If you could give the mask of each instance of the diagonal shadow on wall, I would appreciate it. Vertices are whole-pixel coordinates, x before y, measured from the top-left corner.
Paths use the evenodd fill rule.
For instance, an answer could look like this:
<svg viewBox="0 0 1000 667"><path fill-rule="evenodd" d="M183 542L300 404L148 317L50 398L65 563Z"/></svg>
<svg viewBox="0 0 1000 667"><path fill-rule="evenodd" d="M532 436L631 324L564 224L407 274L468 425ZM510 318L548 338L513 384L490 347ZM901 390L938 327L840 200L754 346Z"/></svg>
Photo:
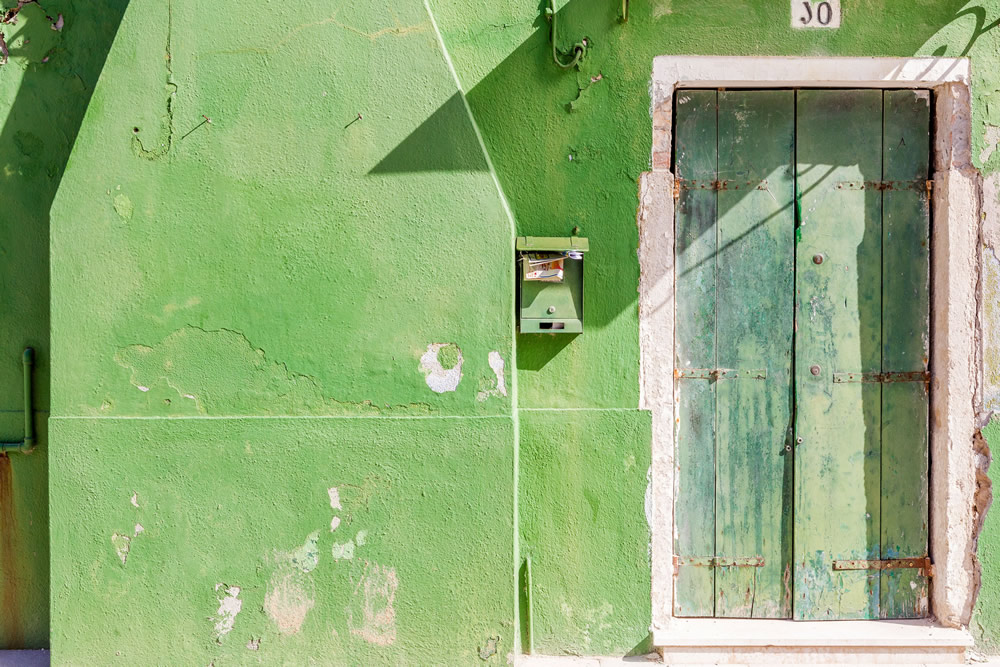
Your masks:
<svg viewBox="0 0 1000 667"><path fill-rule="evenodd" d="M488 171L488 166L460 94L456 92L439 108L376 165L370 170L369 174L380 174L435 171Z"/></svg>

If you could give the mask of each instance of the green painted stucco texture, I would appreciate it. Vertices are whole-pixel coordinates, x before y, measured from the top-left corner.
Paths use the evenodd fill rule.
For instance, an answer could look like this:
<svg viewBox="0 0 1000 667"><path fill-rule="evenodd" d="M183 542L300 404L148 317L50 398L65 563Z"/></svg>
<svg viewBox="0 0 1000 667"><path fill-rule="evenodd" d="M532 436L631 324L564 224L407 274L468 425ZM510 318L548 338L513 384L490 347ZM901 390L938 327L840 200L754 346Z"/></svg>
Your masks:
<svg viewBox="0 0 1000 667"><path fill-rule="evenodd" d="M538 1L396 0L388 5L307 1L252 7L234 0L103 0L86 4L54 0L24 7L17 26L4 25L11 60L0 68L2 234L0 416L11 440L19 435L20 349L39 349L38 406L53 413L38 452L11 460L18 541L20 645L51 646L57 664L503 664L530 639L545 653L626 654L648 649L650 575L648 523L649 414L638 410L637 178L650 164L649 79L654 55L969 55L973 61L973 156L987 175L1000 165L985 139L1000 114L1000 2L843 0L843 26L833 31L792 31L786 3L765 1L632 0L627 24L616 0L558 2L561 48L585 35L591 48L578 69L556 68ZM575 225L588 239L585 334L578 336L515 336L512 238L517 234L566 236ZM1000 642L1000 526L991 514L979 540L984 579L975 624L985 648ZM526 556L533 558L533 637L528 639L520 570ZM51 592L46 576L51 522ZM45 17L64 15L62 31Z"/></svg>

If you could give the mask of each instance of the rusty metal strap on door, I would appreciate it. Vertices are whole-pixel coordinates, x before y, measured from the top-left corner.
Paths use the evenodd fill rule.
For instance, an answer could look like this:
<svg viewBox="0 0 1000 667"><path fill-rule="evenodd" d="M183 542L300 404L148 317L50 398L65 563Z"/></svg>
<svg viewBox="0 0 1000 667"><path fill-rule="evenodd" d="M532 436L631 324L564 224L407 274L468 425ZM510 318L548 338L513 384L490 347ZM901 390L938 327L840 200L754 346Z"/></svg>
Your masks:
<svg viewBox="0 0 1000 667"><path fill-rule="evenodd" d="M675 570L682 565L698 567L764 567L765 560L762 556L742 557L683 557L675 555L673 558L673 562Z"/></svg>
<svg viewBox="0 0 1000 667"><path fill-rule="evenodd" d="M857 560L833 560L833 570L881 570L904 569L921 569L928 573L932 573L932 563L929 557L917 558Z"/></svg>
<svg viewBox="0 0 1000 667"><path fill-rule="evenodd" d="M705 179L701 180L684 179L678 178L674 180L674 199L678 198L681 190L711 190L720 191L743 190L768 190L768 184L767 180L756 181L726 180L711 180Z"/></svg>
<svg viewBox="0 0 1000 667"><path fill-rule="evenodd" d="M680 379L708 379L712 380L725 379L766 379L766 369L754 369L750 370L742 369L723 369L675 369L674 374L675 378Z"/></svg>
<svg viewBox="0 0 1000 667"><path fill-rule="evenodd" d="M912 191L925 192L929 195L933 188L933 180L897 180L875 181L840 181L835 184L836 190L865 190L888 191L903 191L908 190Z"/></svg>
<svg viewBox="0 0 1000 667"><path fill-rule="evenodd" d="M929 371L913 371L911 372L876 372L866 373L862 372L844 373L833 373L833 383L886 383L909 382L922 382L927 383L931 380Z"/></svg>

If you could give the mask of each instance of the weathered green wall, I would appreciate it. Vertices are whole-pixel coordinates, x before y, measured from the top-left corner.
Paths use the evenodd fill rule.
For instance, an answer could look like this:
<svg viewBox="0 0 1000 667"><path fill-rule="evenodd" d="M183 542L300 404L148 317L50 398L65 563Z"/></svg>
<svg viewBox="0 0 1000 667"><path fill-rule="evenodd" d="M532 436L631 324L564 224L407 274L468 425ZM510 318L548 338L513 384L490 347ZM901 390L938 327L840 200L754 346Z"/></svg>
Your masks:
<svg viewBox="0 0 1000 667"><path fill-rule="evenodd" d="M0 24L10 57L0 68L0 305L0 441L20 441L23 437L22 350L29 345L36 350L34 400L39 441L48 443L46 421L49 411L49 211L82 119L126 4L124 0L98 0L81 7L67 0L26 5L19 14ZM49 642L49 560L48 447L44 445L29 455L16 454L0 461L0 647L46 647ZM62 30L53 30L53 23L62 14Z"/></svg>
<svg viewBox="0 0 1000 667"><path fill-rule="evenodd" d="M536 0L430 0L448 54L423 3L399 0L388 7L306 0L254 10L234 1L131 0L96 89L51 213L52 437L46 441L52 465L52 645L57 662L96 665L124 656L139 665L166 656L219 665L245 662L478 663L480 649L498 663L521 641L516 574L527 554L533 560L535 645L546 652L625 653L644 650L650 617L647 497L650 424L638 405L636 177L648 167L650 133L648 88L652 58L660 54L972 56L974 73L974 156L987 174L998 170L1000 156L988 153L988 124L998 125L998 2L844 0L844 27L828 32L790 30L787 3L632 0L629 23L618 22L619 1L575 0L558 5L563 46L586 35L593 47L577 72L552 64L546 23ZM514 234L565 235L576 224L589 239L586 333L576 336L513 336L511 239ZM1000 622L985 608L1000 580L995 557L985 562L979 618L984 646L1000 635ZM980 541L985 558L1000 529L988 522ZM25 88L0 67L0 91ZM16 367L5 361L3 385L17 387ZM463 89L487 150L483 151L461 94ZM513 212L513 229L492 169ZM2 407L20 405L14 392Z"/></svg>
<svg viewBox="0 0 1000 667"><path fill-rule="evenodd" d="M261 12L231 0L208 7L193 0L133 0L126 11L52 210L52 320L53 372L51 436L53 656L62 664L191 662L216 665L245 663L422 664L441 658L469 664L496 639L496 665L514 648L514 421L512 417L511 225L427 13L420 2L333 7L319 0L274 5ZM431 145L406 148L433 114L442 114Z"/></svg>

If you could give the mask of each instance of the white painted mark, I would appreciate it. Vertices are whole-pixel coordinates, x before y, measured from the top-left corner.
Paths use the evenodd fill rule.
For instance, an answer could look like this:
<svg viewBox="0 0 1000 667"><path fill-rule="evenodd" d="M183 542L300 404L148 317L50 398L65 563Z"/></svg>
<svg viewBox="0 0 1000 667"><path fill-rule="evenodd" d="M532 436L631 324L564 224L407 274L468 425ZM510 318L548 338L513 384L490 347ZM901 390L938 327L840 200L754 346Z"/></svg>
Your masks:
<svg viewBox="0 0 1000 667"><path fill-rule="evenodd" d="M144 528L141 524L137 523L134 527L134 535L132 536L136 536L141 533L144 532Z"/></svg>
<svg viewBox="0 0 1000 667"><path fill-rule="evenodd" d="M335 560L351 560L354 556L355 545L352 539L346 543L334 543L332 550L332 555Z"/></svg>
<svg viewBox="0 0 1000 667"><path fill-rule="evenodd" d="M123 565L125 565L130 551L130 546L131 538L124 534L114 533L111 537L111 541L118 557L121 561Z"/></svg>
<svg viewBox="0 0 1000 667"><path fill-rule="evenodd" d="M373 644L384 646L394 644L396 637L394 599L399 584L395 569L374 563L366 563L363 571L355 587L351 604L346 608L347 622L351 633L359 636Z"/></svg>
<svg viewBox="0 0 1000 667"><path fill-rule="evenodd" d="M367 538L367 530L360 530L356 535L354 540L357 546L364 546Z"/></svg>
<svg viewBox="0 0 1000 667"><path fill-rule="evenodd" d="M237 586L230 586L225 589L226 595L219 599L219 607L214 618L215 622L214 630L215 628L216 641L220 641L225 635L232 631L237 616L241 610L242 606L242 601L238 598L241 588ZM219 584L215 587L218 591Z"/></svg>
<svg viewBox="0 0 1000 667"><path fill-rule="evenodd" d="M303 545L294 551L291 555L291 564L303 572L308 573L317 567L319 560L319 550L318 546L319 536L319 531L314 531L308 535Z"/></svg>
<svg viewBox="0 0 1000 667"><path fill-rule="evenodd" d="M137 495L137 492L134 492L130 500L132 505L137 508L139 507Z"/></svg>
<svg viewBox="0 0 1000 667"><path fill-rule="evenodd" d="M461 369L464 361L460 350L457 345L450 343L434 343L428 345L426 351L420 358L420 368L425 374L425 382L431 390L437 393L442 393L455 391L462 377ZM457 359L451 368L445 369L439 359L439 353L442 348L450 348L454 347Z"/></svg>
<svg viewBox="0 0 1000 667"><path fill-rule="evenodd" d="M149 390L149 388L145 386L139 385L137 385L137 387L140 391L144 392L148 392Z"/></svg>
<svg viewBox="0 0 1000 667"><path fill-rule="evenodd" d="M341 522L341 518L336 516L332 518L330 526L330 531L333 532L338 528Z"/></svg>
<svg viewBox="0 0 1000 667"><path fill-rule="evenodd" d="M331 508L338 510L344 509L342 508L338 487L330 487L328 490L329 499Z"/></svg>

